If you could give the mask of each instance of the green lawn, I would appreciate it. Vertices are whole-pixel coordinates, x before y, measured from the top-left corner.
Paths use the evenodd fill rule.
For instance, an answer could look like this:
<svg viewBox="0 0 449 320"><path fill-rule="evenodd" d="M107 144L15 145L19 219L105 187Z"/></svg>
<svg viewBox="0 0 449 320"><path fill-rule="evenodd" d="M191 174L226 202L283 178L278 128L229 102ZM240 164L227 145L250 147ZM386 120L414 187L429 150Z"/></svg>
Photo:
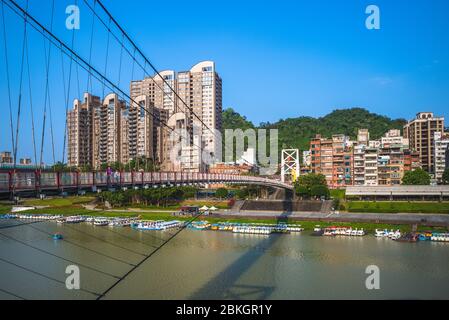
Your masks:
<svg viewBox="0 0 449 320"><path fill-rule="evenodd" d="M337 189L333 190L330 190L330 196L335 199L344 199L345 197L346 190L342 189Z"/></svg>
<svg viewBox="0 0 449 320"><path fill-rule="evenodd" d="M5 214L10 213L12 207L10 206L4 205L0 205L0 214Z"/></svg>
<svg viewBox="0 0 449 320"><path fill-rule="evenodd" d="M180 210L181 207L186 206L194 206L201 207L205 206L210 207L214 206L219 209L229 209L228 201L213 201L191 200L186 200L180 203L170 204L166 206L149 205L141 204L136 204L128 205L125 207L120 207L114 208L114 210L129 209L153 210L162 211L166 211L171 213Z"/></svg>
<svg viewBox="0 0 449 320"><path fill-rule="evenodd" d="M449 214L449 202L444 202L440 203L436 202L376 202L350 201L345 203L345 207L348 212L373 213L424 213Z"/></svg>
<svg viewBox="0 0 449 320"><path fill-rule="evenodd" d="M23 204L27 206L41 206L62 207L76 205L86 204L96 199L94 198L96 197L81 196L79 197L74 197L58 198L46 199L42 200L38 199L33 199L25 200Z"/></svg>

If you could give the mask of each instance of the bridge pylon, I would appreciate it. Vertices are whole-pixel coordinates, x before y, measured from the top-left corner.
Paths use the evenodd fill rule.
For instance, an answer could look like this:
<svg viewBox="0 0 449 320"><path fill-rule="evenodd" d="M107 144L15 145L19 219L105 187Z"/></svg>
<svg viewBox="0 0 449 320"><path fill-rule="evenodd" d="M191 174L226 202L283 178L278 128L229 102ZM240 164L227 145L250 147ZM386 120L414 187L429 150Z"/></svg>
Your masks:
<svg viewBox="0 0 449 320"><path fill-rule="evenodd" d="M287 181L294 183L300 174L299 153L299 149L282 149L281 168L281 179L284 184Z"/></svg>

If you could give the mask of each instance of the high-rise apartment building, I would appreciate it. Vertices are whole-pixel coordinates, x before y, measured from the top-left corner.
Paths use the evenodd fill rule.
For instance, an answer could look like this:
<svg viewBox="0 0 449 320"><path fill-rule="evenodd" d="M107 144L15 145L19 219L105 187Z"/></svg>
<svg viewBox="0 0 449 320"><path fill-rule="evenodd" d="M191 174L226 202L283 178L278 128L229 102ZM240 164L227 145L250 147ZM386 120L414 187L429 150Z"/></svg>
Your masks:
<svg viewBox="0 0 449 320"><path fill-rule="evenodd" d="M186 129L190 120L188 116L182 112L178 112L169 118L166 125L171 129L163 131L163 159L161 167L163 171L200 172L204 170L201 151L204 147L204 142L202 142L199 136L194 136L192 142L188 131Z"/></svg>
<svg viewBox="0 0 449 320"><path fill-rule="evenodd" d="M148 77L142 80L136 81L132 81L130 87L130 95L133 100L140 96L148 96L150 101L156 108L165 110L169 117L178 112L178 100L175 93L178 93L177 86L176 72L171 70L167 70L159 73L152 77ZM181 110L184 110L184 105L180 106Z"/></svg>
<svg viewBox="0 0 449 320"><path fill-rule="evenodd" d="M128 130L129 126L128 119L128 111L126 102L120 99L117 94L112 93L105 97L103 103L99 108L99 112L94 115L94 127L99 129L94 136L95 140L94 151L94 166L98 167L102 164L107 163L111 164L117 162L124 163L128 163Z"/></svg>
<svg viewBox="0 0 449 320"><path fill-rule="evenodd" d="M447 154L446 154L449 147L449 133L443 134L437 131L434 136L435 149L434 162L435 174L435 178L437 182L441 183L443 174L447 166L446 160Z"/></svg>
<svg viewBox="0 0 449 320"><path fill-rule="evenodd" d="M93 165L94 139L94 134L96 127L94 129L93 116L101 106L100 98L85 92L83 100L75 99L73 103L73 109L67 112L67 137L68 165L79 167Z"/></svg>
<svg viewBox="0 0 449 320"><path fill-rule="evenodd" d="M155 146L155 135L158 137L157 129L150 114L143 111L152 107L144 96L137 99L139 106L135 103L130 107L115 94L108 94L102 102L100 98L85 92L83 102L75 98L72 110L67 113L68 145L68 166L89 166L96 169L100 168L102 164L110 164L118 162L125 164L139 156L154 159L154 155L157 150Z"/></svg>
<svg viewBox="0 0 449 320"><path fill-rule="evenodd" d="M158 152L158 139L160 134L158 130L161 118L164 118L159 109L155 108L150 100L149 96L143 95L134 98L130 106L127 119L128 125L128 158L131 159L143 158L147 159L151 159L157 162L160 156Z"/></svg>
<svg viewBox="0 0 449 320"><path fill-rule="evenodd" d="M196 65L190 70L176 73L175 71L165 71L153 77L148 77L139 81L132 81L130 89L132 98L144 95L148 96L155 108L163 110L167 112L167 123L171 117L175 117L172 122L175 123L179 121L177 114L182 113L186 115L184 126L187 131L190 132L191 146L186 146L189 150L194 144L194 133L203 139L201 143L195 143L200 145L203 151L206 151L213 159L221 154L221 144L217 137L219 132L221 132L222 122L221 118L222 110L222 81L217 72L213 61L204 61ZM216 159L217 162L222 159Z"/></svg>
<svg viewBox="0 0 449 320"><path fill-rule="evenodd" d="M421 112L417 114L416 119L408 122L404 127L404 138L408 138L410 145L410 149L417 151L420 155L420 161L422 165L422 168L430 173L434 173L435 169L434 165L435 161L434 156L435 152L434 135L437 132L444 133L444 117L435 117L432 112Z"/></svg>

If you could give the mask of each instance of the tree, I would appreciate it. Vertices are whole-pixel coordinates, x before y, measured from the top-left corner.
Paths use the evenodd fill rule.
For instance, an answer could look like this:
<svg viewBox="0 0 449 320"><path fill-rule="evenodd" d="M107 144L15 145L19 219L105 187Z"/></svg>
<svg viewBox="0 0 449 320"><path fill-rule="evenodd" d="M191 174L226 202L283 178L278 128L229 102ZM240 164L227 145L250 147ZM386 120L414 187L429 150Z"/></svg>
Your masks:
<svg viewBox="0 0 449 320"><path fill-rule="evenodd" d="M300 176L297 181L299 185L304 186L310 188L314 186L319 185L327 186L327 184L325 176L321 174L317 174L311 173L309 174Z"/></svg>
<svg viewBox="0 0 449 320"><path fill-rule="evenodd" d="M448 168L443 172L442 179L442 183L445 185L449 185L449 168Z"/></svg>
<svg viewBox="0 0 449 320"><path fill-rule="evenodd" d="M406 121L403 119L392 119L373 113L361 108L351 108L353 109L336 110L326 116L318 118L306 117L291 118L280 120L274 123L261 123L259 128L266 129L278 129L279 137L279 145L304 150L309 149L310 141L316 134L320 134L324 137L329 137L338 132L355 138L359 128L368 128L373 140L380 138L386 132L390 129L402 129Z"/></svg>
<svg viewBox="0 0 449 320"><path fill-rule="evenodd" d="M302 198L311 196L318 197L323 197L321 196L329 197L330 192L328 188L325 176L321 174L316 174L313 173L305 175L299 177L295 184L295 191L296 195Z"/></svg>
<svg viewBox="0 0 449 320"><path fill-rule="evenodd" d="M301 185L297 184L296 186L295 184L295 191L296 195L302 198L305 198L310 197L310 189L308 187Z"/></svg>
<svg viewBox="0 0 449 320"><path fill-rule="evenodd" d="M217 197L221 199L227 198L229 194L228 190L225 188L220 188L216 190L215 195Z"/></svg>
<svg viewBox="0 0 449 320"><path fill-rule="evenodd" d="M417 169L412 171L407 171L404 175L402 182L405 185L430 185L430 180L431 180L430 176L427 172L420 168Z"/></svg>
<svg viewBox="0 0 449 320"><path fill-rule="evenodd" d="M92 170L92 166L88 165L82 165L84 166L80 166L79 169L80 172L91 172Z"/></svg>
<svg viewBox="0 0 449 320"><path fill-rule="evenodd" d="M236 190L235 194L238 199L245 199L249 197L249 193L247 188L243 188Z"/></svg>
<svg viewBox="0 0 449 320"><path fill-rule="evenodd" d="M73 168L68 167L67 164L61 162L57 162L52 166L52 170L58 172L67 172L71 170Z"/></svg>
<svg viewBox="0 0 449 320"><path fill-rule="evenodd" d="M311 196L316 197L322 197L329 198L330 194L328 187L324 185L315 185L311 187L310 192Z"/></svg>

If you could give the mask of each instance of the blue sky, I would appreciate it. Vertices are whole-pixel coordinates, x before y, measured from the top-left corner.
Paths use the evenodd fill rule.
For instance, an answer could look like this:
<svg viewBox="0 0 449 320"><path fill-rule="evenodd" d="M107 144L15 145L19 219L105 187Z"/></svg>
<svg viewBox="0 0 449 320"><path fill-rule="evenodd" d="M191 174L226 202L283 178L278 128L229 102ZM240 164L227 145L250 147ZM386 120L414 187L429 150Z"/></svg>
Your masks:
<svg viewBox="0 0 449 320"><path fill-rule="evenodd" d="M430 110L449 119L449 0L380 0L364 1L358 0L276 1L187 1L103 0L106 6L134 39L158 69L186 70L201 60L214 60L223 81L224 107L232 107L256 123L300 116L322 116L337 108L364 107L371 111L395 118L412 118L417 111ZM60 52L53 50L50 74L56 147L56 158L61 158L64 126L65 106L62 85ZM37 122L41 127L42 117L45 63L42 38L34 32L29 35L29 43L32 54L33 99ZM13 101L13 109L17 110L17 103L23 24L6 8L6 15ZM88 60L91 25L91 14L80 0L81 28L75 35L75 48ZM97 23L94 33L92 64L102 70L104 64L106 34ZM57 0L54 28L56 34L69 44L72 33L65 29L65 7L77 1ZM23 114L19 155L31 155L30 112ZM365 8L370 4L378 5L381 13L381 30L367 30L365 26ZM30 12L46 25L50 23L50 0L31 1ZM10 149L9 122L7 104L3 104L0 131L0 149ZM117 82L120 46L111 44L110 57L111 65L107 76ZM7 96L3 42L1 34L1 57L0 93L4 102ZM72 78L72 89L69 95L72 101L86 86L87 76L79 69L80 87L78 91L76 77ZM123 60L120 87L127 91L131 73L131 63ZM101 84L94 84L95 94L101 94ZM66 75L70 66L67 59L64 63ZM50 149L50 139L46 139L45 151ZM30 108L24 93L24 108ZM139 78L137 70L132 78ZM19 0L23 6L27 1Z"/></svg>

